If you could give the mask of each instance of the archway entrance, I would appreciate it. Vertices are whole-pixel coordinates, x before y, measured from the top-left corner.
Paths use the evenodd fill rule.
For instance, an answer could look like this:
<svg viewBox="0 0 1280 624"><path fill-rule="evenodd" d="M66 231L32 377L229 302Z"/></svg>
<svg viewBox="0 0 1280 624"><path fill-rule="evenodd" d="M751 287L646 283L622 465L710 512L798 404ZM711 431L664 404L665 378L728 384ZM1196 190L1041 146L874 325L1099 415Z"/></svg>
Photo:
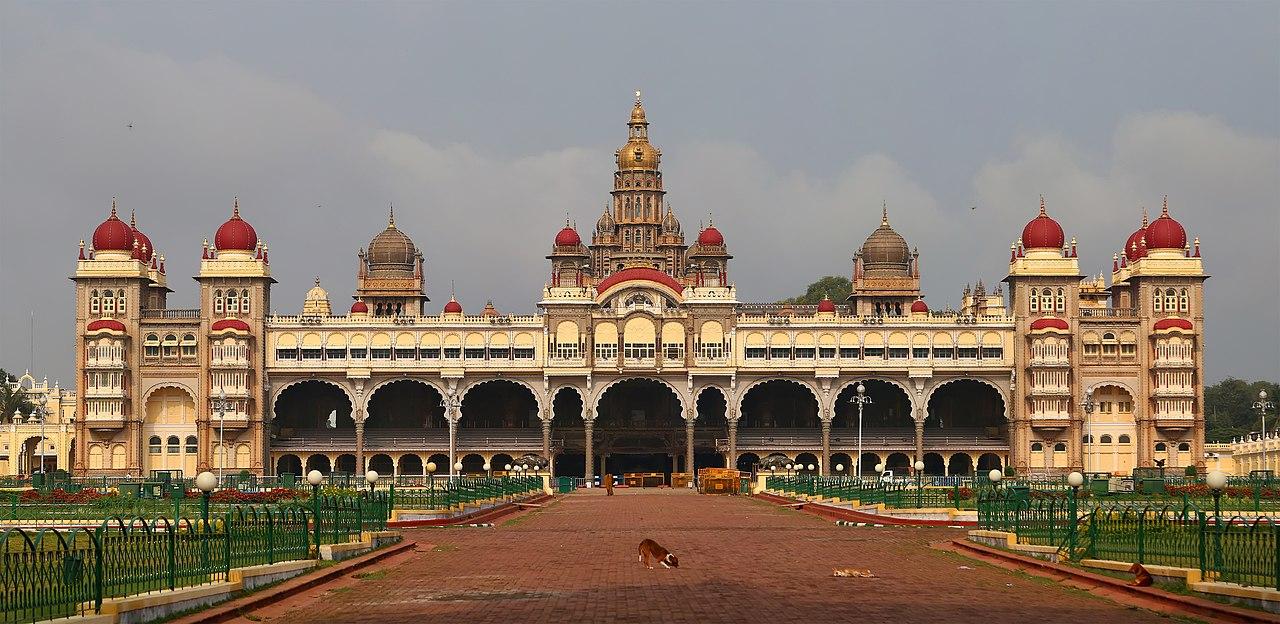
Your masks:
<svg viewBox="0 0 1280 624"><path fill-rule="evenodd" d="M558 452L553 448L553 471L556 476L585 477L585 442L582 397L576 389L569 387L563 387L554 394L552 406L553 413L552 430L553 447L559 446Z"/></svg>
<svg viewBox="0 0 1280 624"><path fill-rule="evenodd" d="M704 467L721 468L725 467L726 456L717 449L717 441L728 439L727 404L726 397L719 388L709 387L700 392L698 396L695 424L694 451L694 471ZM759 457L749 453L752 467ZM738 463L742 463L741 456Z"/></svg>
<svg viewBox="0 0 1280 624"><path fill-rule="evenodd" d="M681 415L679 398L670 387L656 380L644 379L627 379L611 385L599 399L594 427L594 439L597 474L612 474L616 477L626 473L662 473L669 484L670 472L686 472L684 464L685 421Z"/></svg>
<svg viewBox="0 0 1280 624"><path fill-rule="evenodd" d="M529 452L541 453L541 423L538 413L538 403L532 391L522 384L507 380L494 380L481 383L470 388L462 398L461 417L458 423L458 445L460 451L478 451L507 450L518 455ZM474 471L464 456L461 460L467 473L483 472L482 468Z"/></svg>

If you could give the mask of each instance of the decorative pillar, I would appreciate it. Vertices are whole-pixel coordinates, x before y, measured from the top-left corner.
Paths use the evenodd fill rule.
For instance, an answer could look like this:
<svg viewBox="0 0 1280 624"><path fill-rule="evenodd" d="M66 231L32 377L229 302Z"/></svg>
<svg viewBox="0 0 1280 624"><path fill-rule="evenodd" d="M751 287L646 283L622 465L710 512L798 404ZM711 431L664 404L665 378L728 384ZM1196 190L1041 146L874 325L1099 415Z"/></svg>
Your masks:
<svg viewBox="0 0 1280 624"><path fill-rule="evenodd" d="M727 468L736 468L737 447L736 442L737 428L738 422L736 418L731 418L728 422L729 448L729 457L726 463Z"/></svg>
<svg viewBox="0 0 1280 624"><path fill-rule="evenodd" d="M449 428L449 447L448 451L449 455L449 475L457 475L455 467L457 462L456 455L457 420L453 418L447 420Z"/></svg>
<svg viewBox="0 0 1280 624"><path fill-rule="evenodd" d="M355 423L355 472L358 474L364 472L365 461L364 456L364 415L362 410L358 410L354 415L356 416Z"/></svg>
<svg viewBox="0 0 1280 624"><path fill-rule="evenodd" d="M593 466L594 460L593 437L593 429L594 421L590 418L586 418L584 422L585 450L585 465L584 476L588 487L592 487L594 476Z"/></svg>
<svg viewBox="0 0 1280 624"><path fill-rule="evenodd" d="M830 468L829 466L831 454L830 444L831 420L822 420L821 425L822 455L820 459L820 474L824 476L830 475Z"/></svg>
<svg viewBox="0 0 1280 624"><path fill-rule="evenodd" d="M918 420L914 423L915 433L915 450L916 456L915 461L923 461L924 453L924 427L925 425L923 420Z"/></svg>
<svg viewBox="0 0 1280 624"><path fill-rule="evenodd" d="M551 453L550 439L551 433L551 421L548 419L544 419L541 424L542 426L542 450L544 458L547 460L549 467L552 458Z"/></svg>
<svg viewBox="0 0 1280 624"><path fill-rule="evenodd" d="M686 421L686 472L692 476L694 473L694 446L695 422L692 418Z"/></svg>

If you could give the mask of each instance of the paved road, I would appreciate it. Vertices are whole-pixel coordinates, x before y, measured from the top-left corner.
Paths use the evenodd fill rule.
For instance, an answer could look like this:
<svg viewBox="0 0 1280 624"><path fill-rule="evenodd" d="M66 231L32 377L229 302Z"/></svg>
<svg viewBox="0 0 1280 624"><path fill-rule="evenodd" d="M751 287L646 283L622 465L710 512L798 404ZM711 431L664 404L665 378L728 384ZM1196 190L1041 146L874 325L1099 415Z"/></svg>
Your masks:
<svg viewBox="0 0 1280 624"><path fill-rule="evenodd" d="M749 498L701 496L684 491L620 490L617 497L578 492L496 528L415 529L408 533L423 546L378 571L309 591L238 621L291 623L412 622L523 624L534 622L893 622L982 622L986 624L1030 621L1127 623L1168 621L1154 613L1126 608L1053 583L1011 573L928 547L930 542L954 537L959 531L942 529L838 527L831 522ZM637 563L636 547L646 537L655 539L681 557L680 569L646 569ZM870 568L879 579L832 578L835 567Z"/></svg>

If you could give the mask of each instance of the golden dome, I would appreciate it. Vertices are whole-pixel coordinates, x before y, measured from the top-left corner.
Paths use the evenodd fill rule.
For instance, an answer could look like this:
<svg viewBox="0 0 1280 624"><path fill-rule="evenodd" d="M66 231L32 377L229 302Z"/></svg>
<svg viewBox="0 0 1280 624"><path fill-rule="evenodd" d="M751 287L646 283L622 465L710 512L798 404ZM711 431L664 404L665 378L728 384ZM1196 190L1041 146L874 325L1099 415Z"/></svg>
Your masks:
<svg viewBox="0 0 1280 624"><path fill-rule="evenodd" d="M640 170L655 170L659 169L661 152L649 143L647 132L648 124L640 98L640 92L637 90L635 104L633 108L629 122L628 142L616 152L616 162L619 171Z"/></svg>
<svg viewBox="0 0 1280 624"><path fill-rule="evenodd" d="M889 224L887 217L887 209L885 209L880 226L867 238L860 251L865 271L868 276L885 277L910 277L912 255L906 241Z"/></svg>
<svg viewBox="0 0 1280 624"><path fill-rule="evenodd" d="M413 276L415 271L415 263L418 253L416 247L411 239L396 227L392 211L387 227L369 242L367 260L371 273L380 276Z"/></svg>

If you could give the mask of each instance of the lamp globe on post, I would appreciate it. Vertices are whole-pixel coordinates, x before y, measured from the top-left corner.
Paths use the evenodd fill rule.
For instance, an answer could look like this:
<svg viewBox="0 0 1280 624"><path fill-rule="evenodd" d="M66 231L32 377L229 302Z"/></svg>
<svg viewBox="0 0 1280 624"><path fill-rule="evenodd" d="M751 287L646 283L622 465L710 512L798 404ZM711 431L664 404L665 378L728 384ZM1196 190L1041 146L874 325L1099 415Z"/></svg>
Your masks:
<svg viewBox="0 0 1280 624"><path fill-rule="evenodd" d="M432 461L428 461L425 467L429 477L430 497L429 505L434 509L434 474L437 469L437 465Z"/></svg>
<svg viewBox="0 0 1280 624"><path fill-rule="evenodd" d="M1069 544L1069 552L1074 553L1076 548L1078 533L1077 510L1079 488L1085 483L1085 477L1080 471L1072 471L1067 478L1067 483L1071 487L1070 496L1068 500L1068 512L1071 519L1070 525Z"/></svg>
<svg viewBox="0 0 1280 624"><path fill-rule="evenodd" d="M917 491L917 508L922 508L922 474L924 467L924 461L917 460L913 465L916 479Z"/></svg>
<svg viewBox="0 0 1280 624"><path fill-rule="evenodd" d="M1222 538L1223 524L1221 520L1220 499L1227 484L1227 477L1224 472L1216 470L1210 472L1206 477L1206 483L1210 489L1214 498L1214 520L1215 530L1214 561L1216 570L1221 570L1223 565Z"/></svg>
<svg viewBox="0 0 1280 624"><path fill-rule="evenodd" d="M492 476L491 471L491 463L487 461L483 464L482 468L486 475L490 477Z"/></svg>
<svg viewBox="0 0 1280 624"><path fill-rule="evenodd" d="M836 463L835 468L836 472L839 473L843 472L845 466L841 463Z"/></svg>
<svg viewBox="0 0 1280 624"><path fill-rule="evenodd" d="M504 465L504 470L508 472L512 471L513 467L510 463Z"/></svg>
<svg viewBox="0 0 1280 624"><path fill-rule="evenodd" d="M463 468L463 463L460 461L456 461L453 466L456 475L461 476Z"/></svg>
<svg viewBox="0 0 1280 624"><path fill-rule="evenodd" d="M365 479L369 486L372 493L375 484L379 478L379 473L374 470L368 470L365 475Z"/></svg>
<svg viewBox="0 0 1280 624"><path fill-rule="evenodd" d="M312 470L307 473L306 478L307 482L312 486L312 509L314 532L314 542L318 551L320 541L320 535L319 494L320 486L323 480L323 474L317 470Z"/></svg>
<svg viewBox="0 0 1280 624"><path fill-rule="evenodd" d="M210 496L212 492L216 487L218 482L217 476L208 471L199 473L195 480L196 487L201 491L202 495L201 510L202 518L206 532L209 527L209 506Z"/></svg>
<svg viewBox="0 0 1280 624"><path fill-rule="evenodd" d="M991 469L988 474L988 478L992 485L993 490L997 488L999 484L1003 477L1003 472L998 469Z"/></svg>

